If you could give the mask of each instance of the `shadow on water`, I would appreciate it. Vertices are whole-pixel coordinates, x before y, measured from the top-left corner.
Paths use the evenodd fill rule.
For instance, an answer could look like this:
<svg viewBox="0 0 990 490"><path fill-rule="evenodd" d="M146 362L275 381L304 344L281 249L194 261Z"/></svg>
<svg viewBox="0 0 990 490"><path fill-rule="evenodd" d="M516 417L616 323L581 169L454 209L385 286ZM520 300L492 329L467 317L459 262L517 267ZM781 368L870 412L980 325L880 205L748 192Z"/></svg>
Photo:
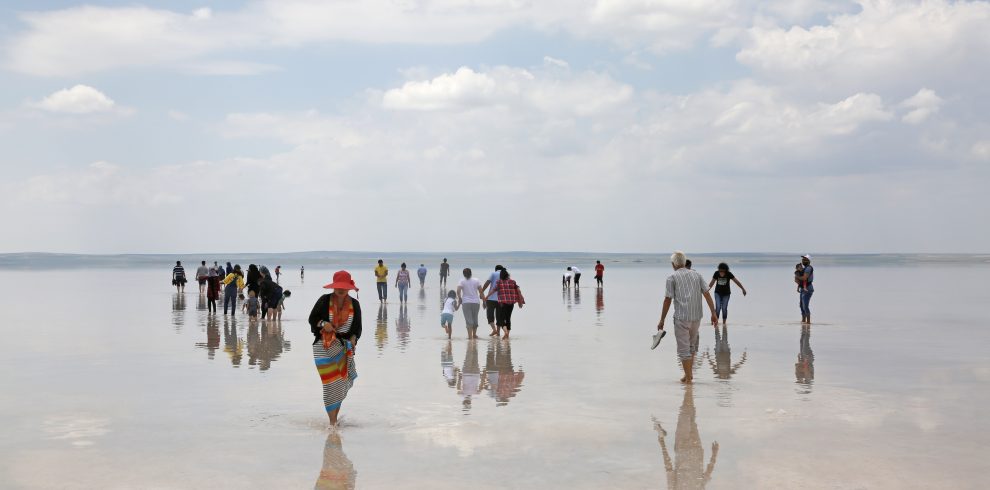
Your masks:
<svg viewBox="0 0 990 490"><path fill-rule="evenodd" d="M258 365L260 371L267 371L273 362L278 359L282 352L290 350L291 346L290 342L284 339L283 332L280 321L264 321L250 320L247 336L248 366Z"/></svg>
<svg viewBox="0 0 990 490"><path fill-rule="evenodd" d="M224 329L223 333L224 341L224 351L228 356L233 367L239 367L243 356L243 341L238 337L237 328L237 322L233 317L229 318L224 317Z"/></svg>
<svg viewBox="0 0 990 490"><path fill-rule="evenodd" d="M340 489L355 489L357 473L352 462L347 456L343 449L342 441L339 433L333 431L328 436L324 447L322 465L317 479L314 486L317 490Z"/></svg>
<svg viewBox="0 0 990 490"><path fill-rule="evenodd" d="M696 411L694 403L693 385L686 385L674 436L674 456L672 460L666 441L667 432L654 416L654 428L658 435L666 476L668 489L702 489L706 487L714 471L719 450L718 441L712 442L710 459L705 466L704 448L700 436L696 418Z"/></svg>
<svg viewBox="0 0 990 490"><path fill-rule="evenodd" d="M378 310L376 321L375 342L380 356L388 342L388 335L387 331L388 323L388 318L386 305L380 303Z"/></svg>
<svg viewBox="0 0 990 490"><path fill-rule="evenodd" d="M199 294L198 297L197 306L197 310L201 311L205 311L207 308L207 303L205 294Z"/></svg>
<svg viewBox="0 0 990 490"><path fill-rule="evenodd" d="M172 308L173 312L172 317L172 324L176 332L180 332L184 325L185 319L186 302L184 293L173 293L172 298Z"/></svg>
<svg viewBox="0 0 990 490"><path fill-rule="evenodd" d="M209 315L206 321L206 342L197 342L194 346L207 350L208 359L213 360L215 357L215 351L219 348L221 341L221 337L219 329L219 318L215 315Z"/></svg>
<svg viewBox="0 0 990 490"><path fill-rule="evenodd" d="M425 313L426 307L426 293L424 288L420 288L417 296L418 302L417 308L421 315Z"/></svg>
<svg viewBox="0 0 990 490"><path fill-rule="evenodd" d="M400 351L405 351L410 339L411 325L408 313L407 306L403 304L399 308L398 318L396 320L396 329L398 341L398 344Z"/></svg>
<svg viewBox="0 0 990 490"><path fill-rule="evenodd" d="M810 343L811 325L803 325L801 328L801 334L799 342L799 351L795 365L795 370L796 382L798 386L797 390L798 394L811 394L814 378L814 355Z"/></svg>

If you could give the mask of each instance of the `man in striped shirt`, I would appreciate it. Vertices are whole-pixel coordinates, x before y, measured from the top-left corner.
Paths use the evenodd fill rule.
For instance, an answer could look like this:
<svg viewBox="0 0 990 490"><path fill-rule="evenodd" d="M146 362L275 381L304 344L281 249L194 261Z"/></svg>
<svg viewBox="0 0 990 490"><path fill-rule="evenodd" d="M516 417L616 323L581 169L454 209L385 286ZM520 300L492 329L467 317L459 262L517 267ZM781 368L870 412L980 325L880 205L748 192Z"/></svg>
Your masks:
<svg viewBox="0 0 990 490"><path fill-rule="evenodd" d="M683 252L677 251L670 257L674 272L666 280L665 295L658 330L664 330L665 319L673 302L674 306L673 322L678 354L685 374L681 381L685 383L691 383L693 379L692 369L694 356L698 348L698 334L703 313L701 300L703 296L711 313L711 324L717 326L718 319L714 304L704 279L700 274L685 267L687 260Z"/></svg>

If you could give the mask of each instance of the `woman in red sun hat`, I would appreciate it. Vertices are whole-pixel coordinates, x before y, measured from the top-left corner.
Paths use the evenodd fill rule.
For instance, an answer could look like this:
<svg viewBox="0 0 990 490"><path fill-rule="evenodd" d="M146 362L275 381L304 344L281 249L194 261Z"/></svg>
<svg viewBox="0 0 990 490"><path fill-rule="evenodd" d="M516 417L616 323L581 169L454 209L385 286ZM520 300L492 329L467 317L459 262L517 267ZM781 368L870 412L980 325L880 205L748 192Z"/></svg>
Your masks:
<svg viewBox="0 0 990 490"><path fill-rule="evenodd" d="M338 271L333 276L333 282L324 286L325 289L333 289L332 293L321 296L317 301L309 317L309 322L315 338L312 345L315 363L323 385L323 399L332 429L336 428L341 405L357 376L353 357L356 344L361 335L362 327L360 304L358 300L349 296L349 290L358 290L348 271Z"/></svg>

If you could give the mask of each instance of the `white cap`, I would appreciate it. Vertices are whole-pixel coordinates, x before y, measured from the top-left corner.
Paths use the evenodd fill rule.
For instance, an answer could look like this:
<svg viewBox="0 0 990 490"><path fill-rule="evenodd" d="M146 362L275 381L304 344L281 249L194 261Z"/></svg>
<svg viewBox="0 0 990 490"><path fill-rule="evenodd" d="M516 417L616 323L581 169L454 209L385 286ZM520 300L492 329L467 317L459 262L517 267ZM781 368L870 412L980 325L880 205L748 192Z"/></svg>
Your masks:
<svg viewBox="0 0 990 490"><path fill-rule="evenodd" d="M811 256L808 254L804 254L806 255L802 255L802 258L807 258L805 259L811 260Z"/></svg>

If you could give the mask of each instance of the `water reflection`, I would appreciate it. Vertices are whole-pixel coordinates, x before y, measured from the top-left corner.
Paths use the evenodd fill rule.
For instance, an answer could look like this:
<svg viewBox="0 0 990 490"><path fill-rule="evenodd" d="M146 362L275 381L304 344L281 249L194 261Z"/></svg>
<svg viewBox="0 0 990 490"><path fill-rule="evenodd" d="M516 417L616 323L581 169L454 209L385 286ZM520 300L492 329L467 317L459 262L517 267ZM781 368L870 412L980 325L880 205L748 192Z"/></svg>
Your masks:
<svg viewBox="0 0 990 490"><path fill-rule="evenodd" d="M596 288L595 311L596 309L596 326L602 326L602 313L604 309L604 297L603 288Z"/></svg>
<svg viewBox="0 0 990 490"><path fill-rule="evenodd" d="M260 321L250 320L247 334L248 366L258 365L260 371L265 371L269 369L273 361L277 360L283 351L289 350L291 346L290 342L285 340L280 321Z"/></svg>
<svg viewBox="0 0 990 490"><path fill-rule="evenodd" d="M236 323L235 319L224 317L224 350L227 354L233 367L239 367L243 354L243 341L238 337Z"/></svg>
<svg viewBox="0 0 990 490"><path fill-rule="evenodd" d="M214 315L210 315L206 321L206 333L207 337L205 343L199 341L195 344L197 348L207 349L208 359L213 360L215 356L215 352L219 348L221 340L219 329L219 319Z"/></svg>
<svg viewBox="0 0 990 490"><path fill-rule="evenodd" d="M331 489L356 489L356 479L357 473L352 463L343 450L340 434L333 430L328 436L325 444L321 469L314 488L318 490Z"/></svg>
<svg viewBox="0 0 990 490"><path fill-rule="evenodd" d="M693 385L685 385L684 390L684 396L678 417L677 425L674 437L674 457L672 461L666 442L667 432L663 428L660 422L654 417L654 428L658 434L658 438L662 453L667 480L667 489L703 489L710 480L715 467L719 446L717 441L712 443L710 460L705 468L704 448L701 441L696 419L696 410L694 404Z"/></svg>
<svg viewBox="0 0 990 490"><path fill-rule="evenodd" d="M420 313L421 319L425 313L426 309L426 293L424 288L420 288L417 297L418 300L417 309Z"/></svg>
<svg viewBox="0 0 990 490"><path fill-rule="evenodd" d="M732 364L731 357L731 349L729 344L727 327L722 325L721 333L717 327L715 330L715 347L714 360L707 350L704 355L713 371L717 379L730 379L746 361L748 351L744 351L738 362Z"/></svg>
<svg viewBox="0 0 990 490"><path fill-rule="evenodd" d="M795 371L796 381L799 386L798 391L799 394L807 394L811 393L812 386L814 379L814 355L810 343L811 325L803 325L801 328L801 334L799 344L799 351L795 365Z"/></svg>
<svg viewBox="0 0 990 490"><path fill-rule="evenodd" d="M378 310L376 323L375 340L376 346L380 355L388 342L387 326L388 328L387 309L385 304L380 304Z"/></svg>
<svg viewBox="0 0 990 490"><path fill-rule="evenodd" d="M173 312L172 317L172 323L174 328L178 333L184 325L184 314L186 307L185 297L184 293L173 293L172 298L172 308Z"/></svg>
<svg viewBox="0 0 990 490"><path fill-rule="evenodd" d="M574 305L579 307L581 299L580 292L580 288L575 287L573 291L574 297Z"/></svg>
<svg viewBox="0 0 990 490"><path fill-rule="evenodd" d="M457 392L462 398L462 404L465 412L470 411L473 396L482 394L482 380L478 356L477 341L469 339L463 364L457 380Z"/></svg>
<svg viewBox="0 0 990 490"><path fill-rule="evenodd" d="M396 320L396 330L398 339L398 343L400 350L404 351L409 341L411 326L406 304L402 304L399 309L399 314Z"/></svg>
<svg viewBox="0 0 990 490"><path fill-rule="evenodd" d="M485 386L490 396L496 400L496 406L504 406L520 391L525 374L521 368L517 371L513 365L511 351L511 341L506 341L495 339L490 339L488 345L485 368Z"/></svg>
<svg viewBox="0 0 990 490"><path fill-rule="evenodd" d="M566 288L562 290L562 302L566 307L567 311L571 311L573 307L573 301L572 292L570 288Z"/></svg>
<svg viewBox="0 0 990 490"><path fill-rule="evenodd" d="M207 309L206 297L205 294L199 294L198 297L197 306L197 310L202 311Z"/></svg>
<svg viewBox="0 0 990 490"><path fill-rule="evenodd" d="M449 388L455 388L457 383L457 372L454 366L452 347L452 343L449 339L441 351L441 366L443 375Z"/></svg>

